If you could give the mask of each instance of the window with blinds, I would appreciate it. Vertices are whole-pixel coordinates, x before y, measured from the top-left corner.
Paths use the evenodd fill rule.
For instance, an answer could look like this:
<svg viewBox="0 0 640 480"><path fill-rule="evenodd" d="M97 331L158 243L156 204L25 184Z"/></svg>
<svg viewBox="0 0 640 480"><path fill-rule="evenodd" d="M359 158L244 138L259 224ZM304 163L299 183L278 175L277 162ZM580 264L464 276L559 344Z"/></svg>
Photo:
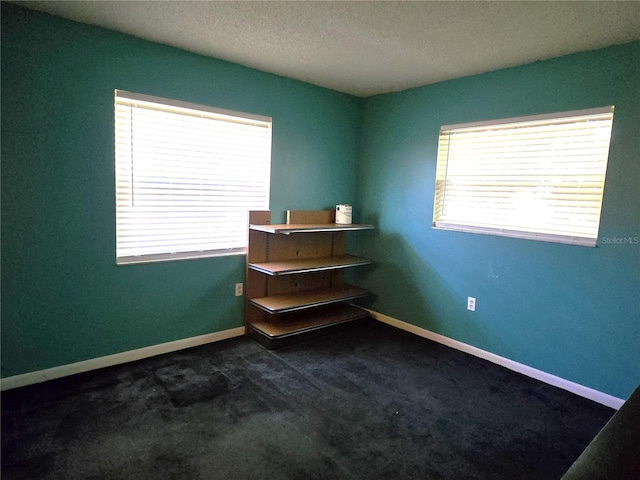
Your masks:
<svg viewBox="0 0 640 480"><path fill-rule="evenodd" d="M269 210L271 151L271 118L227 111L155 97L115 90L115 170L116 192L116 264L123 264L192 258L245 253L247 240L247 211L252 210Z"/></svg>
<svg viewBox="0 0 640 480"><path fill-rule="evenodd" d="M438 148L433 224L434 228L591 246L596 246L612 126L614 106L604 108L441 127Z"/></svg>

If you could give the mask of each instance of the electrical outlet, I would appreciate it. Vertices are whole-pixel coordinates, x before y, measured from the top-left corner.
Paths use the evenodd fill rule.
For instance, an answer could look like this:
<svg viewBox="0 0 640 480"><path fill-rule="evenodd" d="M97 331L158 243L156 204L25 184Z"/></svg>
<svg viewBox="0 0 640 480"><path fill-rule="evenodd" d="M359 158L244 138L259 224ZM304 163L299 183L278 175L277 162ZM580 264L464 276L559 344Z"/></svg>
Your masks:
<svg viewBox="0 0 640 480"><path fill-rule="evenodd" d="M467 308L470 311L475 311L476 303L476 298L472 297L468 297Z"/></svg>
<svg viewBox="0 0 640 480"><path fill-rule="evenodd" d="M242 296L243 294L243 283L236 283L235 286L235 296Z"/></svg>

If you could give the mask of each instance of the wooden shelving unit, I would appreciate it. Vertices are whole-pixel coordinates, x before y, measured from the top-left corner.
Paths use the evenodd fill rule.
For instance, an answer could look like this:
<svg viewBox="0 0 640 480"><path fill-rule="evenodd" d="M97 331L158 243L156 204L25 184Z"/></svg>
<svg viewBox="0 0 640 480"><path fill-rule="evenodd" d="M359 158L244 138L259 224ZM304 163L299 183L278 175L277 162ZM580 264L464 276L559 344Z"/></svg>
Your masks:
<svg viewBox="0 0 640 480"><path fill-rule="evenodd" d="M300 335L304 335L368 316L366 311L349 303L370 294L367 290L344 283L343 269L370 264L370 260L345 254L346 232L373 229L371 224L334 224L334 211L323 210L319 211L287 211L287 224L272 225L270 211L249 212L249 245L247 253L246 306L246 320L247 332L268 348L273 348Z"/></svg>

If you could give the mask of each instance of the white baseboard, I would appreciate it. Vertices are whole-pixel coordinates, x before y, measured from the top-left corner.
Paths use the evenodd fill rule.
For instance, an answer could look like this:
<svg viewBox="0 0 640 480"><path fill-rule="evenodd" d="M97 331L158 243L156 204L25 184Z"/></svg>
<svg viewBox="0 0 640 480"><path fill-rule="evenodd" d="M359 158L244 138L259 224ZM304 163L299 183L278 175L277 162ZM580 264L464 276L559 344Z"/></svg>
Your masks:
<svg viewBox="0 0 640 480"><path fill-rule="evenodd" d="M396 319L372 310L368 310L372 317L379 321L447 346L489 361L548 384L558 387L617 410L622 406L624 400L536 369L467 344Z"/></svg>
<svg viewBox="0 0 640 480"><path fill-rule="evenodd" d="M218 332L179 340L65 365L0 379L0 390L6 390L38 383L75 374L134 361L162 354L202 345L244 335L246 327L238 327ZM372 318L400 329L489 361L543 382L563 389L596 402L618 410L623 404L624 400L536 369L478 348L394 318L372 310L368 310Z"/></svg>
<svg viewBox="0 0 640 480"><path fill-rule="evenodd" d="M0 390L6 390L38 383L75 374L134 361L162 354L202 345L244 335L246 327L238 327L222 331L160 344L74 363L0 379Z"/></svg>

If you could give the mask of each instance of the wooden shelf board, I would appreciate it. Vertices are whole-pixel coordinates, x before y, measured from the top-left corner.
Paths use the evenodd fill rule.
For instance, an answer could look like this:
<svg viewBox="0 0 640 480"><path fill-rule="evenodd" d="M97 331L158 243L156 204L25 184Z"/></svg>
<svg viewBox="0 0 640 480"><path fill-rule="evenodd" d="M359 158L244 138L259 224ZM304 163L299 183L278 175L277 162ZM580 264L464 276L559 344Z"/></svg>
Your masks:
<svg viewBox="0 0 640 480"><path fill-rule="evenodd" d="M290 314L276 317L265 321L258 321L251 323L251 327L258 330L263 334L271 338L288 336L302 333L366 317L369 315L367 311L358 307L350 305L340 305L327 308L316 309L298 313L294 315Z"/></svg>
<svg viewBox="0 0 640 480"><path fill-rule="evenodd" d="M269 313L284 313L341 302L353 300L368 295L370 291L360 288L344 284L338 287L332 287L310 290L305 290L297 293L271 296L251 299L249 301L253 304Z"/></svg>
<svg viewBox="0 0 640 480"><path fill-rule="evenodd" d="M341 256L301 259L272 262L250 263L249 268L272 276L296 274L345 268L370 264L371 260L349 255Z"/></svg>
<svg viewBox="0 0 640 480"><path fill-rule="evenodd" d="M261 225L251 224L250 229L274 234L278 233L282 234L303 233L326 232L348 231L367 230L373 229L374 225L364 224L344 224L329 223L325 224L287 224Z"/></svg>

